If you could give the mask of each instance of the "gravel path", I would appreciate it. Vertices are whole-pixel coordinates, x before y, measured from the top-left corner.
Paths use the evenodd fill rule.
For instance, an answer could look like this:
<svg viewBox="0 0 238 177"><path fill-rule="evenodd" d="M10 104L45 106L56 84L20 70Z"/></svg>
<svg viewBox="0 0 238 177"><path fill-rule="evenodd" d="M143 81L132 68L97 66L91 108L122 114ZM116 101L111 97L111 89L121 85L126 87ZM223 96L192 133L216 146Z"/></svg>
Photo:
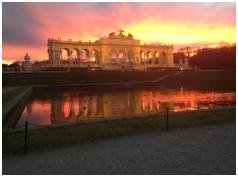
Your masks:
<svg viewBox="0 0 238 177"><path fill-rule="evenodd" d="M226 174L236 174L236 131L235 122L228 123L220 124L182 129L173 130L169 132L158 132L129 136L120 137L108 140L95 142L49 152L42 154L31 154L21 157L9 157L3 159L3 174L138 174Z"/></svg>

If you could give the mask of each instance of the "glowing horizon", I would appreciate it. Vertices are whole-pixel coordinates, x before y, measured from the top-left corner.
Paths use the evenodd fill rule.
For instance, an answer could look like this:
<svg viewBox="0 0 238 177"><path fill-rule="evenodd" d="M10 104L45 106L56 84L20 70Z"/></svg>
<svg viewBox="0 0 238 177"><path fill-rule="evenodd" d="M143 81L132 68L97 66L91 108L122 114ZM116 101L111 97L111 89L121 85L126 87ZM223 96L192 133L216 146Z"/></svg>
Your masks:
<svg viewBox="0 0 238 177"><path fill-rule="evenodd" d="M21 3L3 2L3 45L2 49L3 55L2 57L4 62L11 62L14 60L21 60L27 51L33 60L38 60L47 59L47 40L49 37L67 39L87 41L91 40L93 41L107 35L112 32L122 28L127 33L131 33L135 39L141 40L141 44L146 43L160 43L171 44L177 47L181 46L202 45L216 45L222 42L231 44L236 42L235 7L235 3L158 3L92 3Z"/></svg>

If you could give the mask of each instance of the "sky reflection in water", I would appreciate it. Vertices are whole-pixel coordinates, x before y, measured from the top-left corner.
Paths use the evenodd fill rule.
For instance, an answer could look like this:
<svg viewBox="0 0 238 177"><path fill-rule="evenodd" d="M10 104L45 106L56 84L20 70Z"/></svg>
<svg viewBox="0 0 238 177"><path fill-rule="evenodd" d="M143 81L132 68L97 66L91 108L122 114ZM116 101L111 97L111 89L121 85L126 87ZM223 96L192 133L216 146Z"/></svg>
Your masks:
<svg viewBox="0 0 238 177"><path fill-rule="evenodd" d="M121 117L128 117L136 115L144 115L165 112L167 107L169 106L170 110L174 112L199 110L212 109L227 106L235 106L235 92L216 92L186 91L185 92L181 86L181 89L176 91L146 90L126 90L118 92L90 93L85 94L80 91L60 92L49 95L48 99L43 99L35 98L26 105L18 123L17 126L22 126L27 119L30 124L39 125L47 125L56 124L73 123L86 120L111 119L115 119Z"/></svg>

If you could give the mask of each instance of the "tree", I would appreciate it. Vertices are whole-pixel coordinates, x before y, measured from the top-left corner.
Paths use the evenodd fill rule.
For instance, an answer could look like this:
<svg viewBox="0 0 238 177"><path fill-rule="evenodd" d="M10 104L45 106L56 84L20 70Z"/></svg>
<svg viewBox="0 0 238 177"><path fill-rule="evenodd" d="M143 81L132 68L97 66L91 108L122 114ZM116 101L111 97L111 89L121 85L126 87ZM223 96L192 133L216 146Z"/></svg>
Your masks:
<svg viewBox="0 0 238 177"><path fill-rule="evenodd" d="M199 50L197 54L190 58L190 62L192 66L197 66L201 68L202 69L235 69L236 65L236 46L231 46L233 47L229 47L211 48L207 48Z"/></svg>

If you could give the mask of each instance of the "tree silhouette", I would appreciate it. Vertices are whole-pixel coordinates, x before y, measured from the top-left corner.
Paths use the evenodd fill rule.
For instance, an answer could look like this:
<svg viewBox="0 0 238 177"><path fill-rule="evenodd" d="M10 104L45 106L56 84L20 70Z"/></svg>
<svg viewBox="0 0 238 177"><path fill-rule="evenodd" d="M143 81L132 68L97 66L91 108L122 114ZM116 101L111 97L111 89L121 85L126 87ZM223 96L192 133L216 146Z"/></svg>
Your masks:
<svg viewBox="0 0 238 177"><path fill-rule="evenodd" d="M197 54L189 58L189 61L190 65L195 67L195 66L202 69L235 69L236 67L236 45L232 46L226 46L218 48L207 48L199 49L197 52ZM178 64L181 57L182 58L184 62L185 54L182 52L178 52L174 54L174 62Z"/></svg>

